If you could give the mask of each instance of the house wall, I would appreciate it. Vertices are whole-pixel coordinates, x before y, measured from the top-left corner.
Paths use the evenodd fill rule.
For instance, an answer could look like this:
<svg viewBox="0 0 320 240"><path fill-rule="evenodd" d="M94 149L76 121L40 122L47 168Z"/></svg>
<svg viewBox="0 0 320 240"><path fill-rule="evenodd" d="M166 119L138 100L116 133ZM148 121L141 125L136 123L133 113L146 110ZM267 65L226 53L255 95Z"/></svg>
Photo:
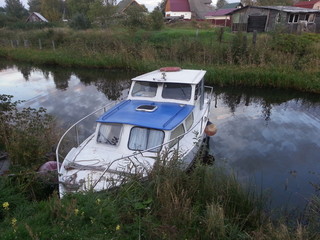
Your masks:
<svg viewBox="0 0 320 240"><path fill-rule="evenodd" d="M191 12L176 12L169 11L165 13L167 14L166 15L167 19L169 17L179 17L183 16L185 20L186 19L191 19Z"/></svg>
<svg viewBox="0 0 320 240"><path fill-rule="evenodd" d="M318 2L315 4L314 3L313 9L315 9L320 10L320 1Z"/></svg>
<svg viewBox="0 0 320 240"><path fill-rule="evenodd" d="M232 15L232 21L231 25L233 31L251 31L248 28L248 22L249 16L266 16L267 18L265 27L265 31L269 32L278 29L290 33L305 31L314 32L320 33L320 14L315 14L314 22L309 20L312 13L298 13L298 20L295 22L289 22L290 16L293 13L282 12L277 10L269 9L249 8L251 7L238 11Z"/></svg>
<svg viewBox="0 0 320 240"><path fill-rule="evenodd" d="M30 16L28 20L30 22L41 22L42 20L34 14Z"/></svg>

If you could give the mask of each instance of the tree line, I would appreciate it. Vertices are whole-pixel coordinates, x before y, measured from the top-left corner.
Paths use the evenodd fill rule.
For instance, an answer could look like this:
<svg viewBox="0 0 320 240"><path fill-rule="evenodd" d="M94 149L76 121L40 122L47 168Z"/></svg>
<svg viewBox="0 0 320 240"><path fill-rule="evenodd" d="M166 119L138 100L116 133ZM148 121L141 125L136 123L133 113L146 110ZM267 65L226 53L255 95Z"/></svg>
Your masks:
<svg viewBox="0 0 320 240"><path fill-rule="evenodd" d="M5 0L5 6L0 9L0 27L4 27L15 22L24 22L30 13L35 12L41 13L49 22L57 22L68 21L70 26L76 29L85 29L91 27L91 24L102 27L107 27L115 22L122 22L129 26L136 26L145 27L146 23L153 28L161 28L163 20L163 10L161 9L164 5L164 0L156 7L152 13L148 14L147 8L143 5L133 5L126 9L125 14L118 12L117 1L115 0L28 0L29 12L19 0Z"/></svg>

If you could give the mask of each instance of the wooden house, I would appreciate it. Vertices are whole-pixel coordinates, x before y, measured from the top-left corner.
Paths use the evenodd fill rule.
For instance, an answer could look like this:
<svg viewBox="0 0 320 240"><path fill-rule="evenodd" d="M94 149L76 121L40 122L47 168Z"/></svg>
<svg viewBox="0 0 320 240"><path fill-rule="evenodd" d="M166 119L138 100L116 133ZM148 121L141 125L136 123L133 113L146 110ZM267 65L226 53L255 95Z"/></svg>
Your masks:
<svg viewBox="0 0 320 240"><path fill-rule="evenodd" d="M165 17L168 19L172 18L195 19L205 19L205 15L209 12L213 10L210 4L211 4L212 0L167 0L165 6Z"/></svg>
<svg viewBox="0 0 320 240"><path fill-rule="evenodd" d="M231 8L229 9L219 9L215 11L209 12L205 15L205 19L209 20L212 24L219 26L231 27L231 17L232 17L231 13L237 9L235 8Z"/></svg>
<svg viewBox="0 0 320 240"><path fill-rule="evenodd" d="M188 0L167 0L165 6L165 18L169 19L174 18L191 19L192 14L191 13L189 2Z"/></svg>
<svg viewBox="0 0 320 240"><path fill-rule="evenodd" d="M303 8L288 6L246 6L231 13L232 17L231 26L233 31L244 31L251 32L255 31L260 32L266 32L273 31L278 29L284 32L291 33L304 31L315 32L320 33L320 10Z"/></svg>
<svg viewBox="0 0 320 240"><path fill-rule="evenodd" d="M244 7L242 6L244 5L240 2L233 2L235 3L230 3L226 4L222 7L219 9L236 9Z"/></svg>
<svg viewBox="0 0 320 240"><path fill-rule="evenodd" d="M124 0L120 1L117 5L117 14L122 15L120 14L125 14L126 10L131 7L136 6L142 7L140 8L143 10L145 10L145 8L136 1L134 0Z"/></svg>
<svg viewBox="0 0 320 240"><path fill-rule="evenodd" d="M316 9L320 10L320 0L315 0L313 1L302 1L295 4L292 6L304 8Z"/></svg>
<svg viewBox="0 0 320 240"><path fill-rule="evenodd" d="M32 12L26 20L26 22L48 22L48 20L39 13L35 12Z"/></svg>

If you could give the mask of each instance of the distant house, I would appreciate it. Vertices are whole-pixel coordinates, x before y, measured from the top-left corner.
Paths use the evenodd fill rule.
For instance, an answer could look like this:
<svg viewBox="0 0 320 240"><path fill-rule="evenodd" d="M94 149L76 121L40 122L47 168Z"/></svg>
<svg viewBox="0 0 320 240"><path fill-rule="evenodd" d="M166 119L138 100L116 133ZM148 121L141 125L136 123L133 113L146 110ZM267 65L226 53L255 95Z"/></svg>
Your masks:
<svg viewBox="0 0 320 240"><path fill-rule="evenodd" d="M213 10L210 4L211 4L212 0L167 0L165 6L165 16L167 19L170 18L175 18L192 19L190 18L199 19L204 19L206 14L207 13Z"/></svg>
<svg viewBox="0 0 320 240"><path fill-rule="evenodd" d="M39 13L35 12L34 12L30 14L26 21L27 22L49 22L48 20Z"/></svg>
<svg viewBox="0 0 320 240"><path fill-rule="evenodd" d="M233 31L244 31L251 32L255 31L260 32L267 32L279 29L285 32L292 33L301 31L320 32L320 10L303 8L288 6L247 6L236 10L231 13L232 17L231 25Z"/></svg>
<svg viewBox="0 0 320 240"><path fill-rule="evenodd" d="M167 0L165 6L165 18L169 19L174 18L180 18L187 19L191 19L192 14L191 13L189 2L188 0Z"/></svg>
<svg viewBox="0 0 320 240"><path fill-rule="evenodd" d="M232 3L226 4L224 6L219 9L233 9L242 8L243 6L244 5L240 2L236 2Z"/></svg>
<svg viewBox="0 0 320 240"><path fill-rule="evenodd" d="M138 3L137 1L133 0L124 0L120 1L117 5L117 12L118 14L122 14L125 13L126 10L130 7L134 6L138 6L140 7L144 10L143 6Z"/></svg>
<svg viewBox="0 0 320 240"><path fill-rule="evenodd" d="M231 25L231 17L233 16L230 14L236 10L236 8L231 8L229 9L220 9L215 11L209 12L205 15L205 19L210 20L211 23L212 21L212 24L220 26L226 26L230 27Z"/></svg>
<svg viewBox="0 0 320 240"><path fill-rule="evenodd" d="M319 0L316 0L312 1L302 1L295 4L292 6L304 8L316 9L320 10L320 2Z"/></svg>
<svg viewBox="0 0 320 240"><path fill-rule="evenodd" d="M190 9L192 14L192 18L199 19L205 19L205 16L208 12L213 11L213 7L210 4L213 2L210 0L189 0Z"/></svg>

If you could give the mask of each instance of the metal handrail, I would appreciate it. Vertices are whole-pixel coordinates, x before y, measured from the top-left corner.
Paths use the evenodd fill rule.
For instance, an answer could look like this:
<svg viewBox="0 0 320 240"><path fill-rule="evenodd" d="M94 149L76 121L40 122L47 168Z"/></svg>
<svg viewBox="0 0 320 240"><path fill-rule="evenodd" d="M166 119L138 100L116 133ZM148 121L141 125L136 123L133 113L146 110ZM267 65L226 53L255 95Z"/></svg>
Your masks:
<svg viewBox="0 0 320 240"><path fill-rule="evenodd" d="M88 118L89 117L102 110L103 109L105 113L105 111L118 103L118 101L116 101L108 104L98 109L82 118L75 123L70 127L67 130L62 136L59 141L57 145L56 152L56 157L58 173L59 173L60 160L59 159L60 154L59 153L60 146L66 135L75 127L81 122ZM79 146L78 134L77 137L77 142Z"/></svg>
<svg viewBox="0 0 320 240"><path fill-rule="evenodd" d="M70 127L68 129L62 136L59 141L57 145L56 153L56 157L58 174L60 170L59 165L60 167L60 161L59 156L60 158L59 150L62 142L67 134L75 127L80 123L89 117L102 110L103 108L106 113L106 110L116 105L119 101L117 101L108 104L98 109L82 118L75 123ZM169 144L177 139L180 139L187 134L194 130L195 127L199 124L203 122L203 121L202 117L199 121L194 124L194 126L184 133L169 141L165 143L163 143L157 146L142 151L136 152L130 155L124 156L120 158L114 160L114 161L118 161L119 160L133 157L140 154L142 155L143 153L150 152L151 150L159 148ZM209 96L209 102L206 106L206 109L203 111L209 111L210 105L211 100L212 102L213 87L209 86L204 86L205 90L209 90L209 93L207 93ZM79 147L79 139L78 132L76 132L77 136L77 141ZM101 175L102 177L105 173L105 172ZM203 126L201 126L201 129L203 129ZM98 181L96 183L100 181L98 179Z"/></svg>

